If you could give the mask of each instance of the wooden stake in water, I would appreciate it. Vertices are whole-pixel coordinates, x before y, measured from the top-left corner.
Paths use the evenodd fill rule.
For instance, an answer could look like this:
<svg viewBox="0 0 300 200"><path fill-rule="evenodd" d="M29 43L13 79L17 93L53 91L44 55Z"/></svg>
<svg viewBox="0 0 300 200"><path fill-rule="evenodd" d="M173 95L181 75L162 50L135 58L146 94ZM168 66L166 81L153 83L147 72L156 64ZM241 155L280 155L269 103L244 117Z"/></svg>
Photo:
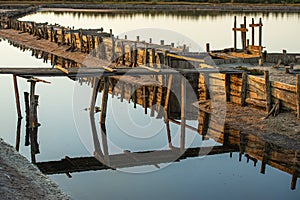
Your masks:
<svg viewBox="0 0 300 200"><path fill-rule="evenodd" d="M19 97L19 93L17 79L17 77L14 73L13 77L14 87L15 94L15 98L17 110L18 118L21 119L22 119L21 110Z"/></svg>

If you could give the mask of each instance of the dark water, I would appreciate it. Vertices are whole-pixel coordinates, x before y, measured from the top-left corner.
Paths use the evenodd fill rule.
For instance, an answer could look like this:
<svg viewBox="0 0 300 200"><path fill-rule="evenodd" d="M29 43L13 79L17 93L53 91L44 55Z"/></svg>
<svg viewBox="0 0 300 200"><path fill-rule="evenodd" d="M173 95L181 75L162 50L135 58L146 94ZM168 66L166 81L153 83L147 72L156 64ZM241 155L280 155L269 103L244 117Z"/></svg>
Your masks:
<svg viewBox="0 0 300 200"><path fill-rule="evenodd" d="M37 165L53 180L59 184L61 188L75 199L232 199L298 199L300 195L299 182L295 189L291 189L293 162L295 151L277 146L271 143L261 140L253 135L243 134L225 125L223 116L210 116L205 119L205 114L194 107L188 108L192 113L186 116L186 123L195 129L186 128L183 135L179 124L170 122L171 147L168 141L168 133L163 112L160 113L160 104L164 106L164 101L159 101L158 95L162 95L165 100L166 91L160 91L158 87L153 93L153 85L145 87L148 92L143 94L143 86L138 87L132 82L127 83L123 79L115 82L111 80L108 95L106 120L105 126L100 127L101 112L94 113L95 120L91 120L89 110L92 93L92 79L86 78L74 81L68 78L62 78L44 77L52 84L38 83L35 93L39 95L38 119L41 124L38 130L38 139L40 154L36 155ZM2 75L0 81L0 109L2 113L0 117L2 128L1 137L14 146L16 142L17 121L12 80L12 76ZM16 67L51 67L50 63L43 63L43 59L37 59L31 56L31 51L22 52L5 41L1 41L1 66ZM25 146L25 118L22 119L21 129L20 152L30 160L30 146ZM23 117L25 117L23 91L29 91L30 84L24 79L18 77ZM170 106L177 111L167 116L180 123L180 106L172 106L181 99L180 92L178 98L171 98ZM102 103L103 87L102 82L95 106L101 107ZM152 100L151 94L156 94L152 106L143 107L145 101L149 104ZM95 124L97 139L93 134L91 121ZM180 85L174 83L173 91L180 91ZM140 95L136 101L133 97L134 91L138 91ZM188 93L186 98L193 101L192 96ZM220 127L227 127L224 132L220 131ZM104 155L97 156L98 160L94 158L95 153ZM74 16L70 24L77 20ZM179 151L183 146L187 151ZM179 84L181 79L175 79ZM203 121L208 120L206 126ZM75 158L82 158L80 162ZM99 142L100 149L96 148ZM90 16L82 14L85 18ZM122 93L122 87L124 92L124 99ZM265 156L267 160L261 159Z"/></svg>

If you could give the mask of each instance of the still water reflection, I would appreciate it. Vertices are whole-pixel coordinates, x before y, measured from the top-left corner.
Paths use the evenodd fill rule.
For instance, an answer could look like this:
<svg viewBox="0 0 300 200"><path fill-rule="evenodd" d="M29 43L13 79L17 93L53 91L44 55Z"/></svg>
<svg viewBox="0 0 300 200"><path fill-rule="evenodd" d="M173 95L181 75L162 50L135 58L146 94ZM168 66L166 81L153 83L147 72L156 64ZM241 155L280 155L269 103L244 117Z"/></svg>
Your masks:
<svg viewBox="0 0 300 200"><path fill-rule="evenodd" d="M128 91L122 84L114 85L115 81L111 78L107 93L107 107L105 128L106 138L103 134L104 127L100 128L101 113L90 103L94 87L98 85L95 79L82 77L76 81L66 78L45 77L46 80L51 81L51 85L41 83L37 84L36 92L39 96L38 120L41 125L38 131L39 154L36 155L36 161L41 170L54 180L75 199L163 199L181 199L186 198L197 199L201 198L208 199L239 199L245 197L263 199L297 199L299 195L299 183L294 191L290 189L298 175L294 173L298 166L294 158L298 158L294 150L279 147L269 142L261 140L254 135L244 134L226 124L213 122L211 114L200 112L195 108L196 119L193 114L187 119L186 138L191 137L193 142L186 146L181 141L183 137L176 137L177 133L181 134L180 121L176 112L169 112L170 140L168 133L164 114L159 114L160 109L156 107L149 107L151 94L166 95L162 90L156 90L156 93L151 93L153 86L148 86L146 90L137 87L137 92L142 95L135 97L132 89ZM2 137L12 144L15 144L15 131L17 126L15 112L12 80L10 76L1 76L0 91L4 91L5 95L1 95L1 110L6 114L1 116L3 130ZM155 137L141 138L130 137L122 132L110 118L114 120L113 111L116 107L120 118L125 114L124 109L128 110L136 123L140 126L146 126L150 120L157 126L163 127ZM23 119L20 134L20 152L30 160L30 147L25 147L25 123ZM74 88L84 88L85 101L74 112ZM99 88L98 101L94 104L103 111L103 101L101 97L105 92L105 80ZM19 83L20 92L29 91L29 83L20 78ZM117 150L105 145L105 140L114 141L121 148ZM43 59L36 59L37 64L51 68L50 64L43 64ZM22 64L17 60L10 60L11 66L18 66ZM27 52L23 59L27 61L31 59L31 52ZM0 42L8 49L15 49L4 42ZM75 112L80 118L81 125L76 118ZM186 148L185 152L179 151L182 146ZM209 149L207 157L203 151ZM87 138L88 142L84 142L82 138ZM22 94L21 101L23 106L24 102ZM93 130L92 126L96 126L96 131ZM134 136L145 134L141 132ZM137 174L131 172L146 172Z"/></svg>
<svg viewBox="0 0 300 200"><path fill-rule="evenodd" d="M291 190L299 175L299 164L295 163L299 158L296 150L279 147L269 142L261 140L254 135L244 134L224 123L218 124L212 121L213 115L196 110L186 121L185 141L192 141L188 144L182 142L179 110L168 113L169 132L163 109L159 109L159 103L149 104L152 100L151 94L166 96L166 91L156 89L153 94L153 86L142 87L129 91L120 84L115 88L116 93L111 92L115 82L110 80L107 95L107 104L106 123L99 124L102 112L92 112L102 110L102 98L105 80L101 84L95 106L100 108L93 109L91 99L96 83L94 79L86 78L77 79L45 77L51 84L37 83L36 92L39 96L38 121L41 125L38 129L38 141L40 154L35 155L37 164L43 172L47 174L75 199L229 199L298 199L300 195L299 180L295 190ZM211 20L211 16L202 16L190 19L170 19L169 15L164 16L160 15L147 21L147 25L163 23L163 26L175 30L188 30L183 34L189 34L202 44L208 41L211 34L212 44L219 41L217 48L222 48L230 45L232 16L215 16L225 24ZM76 16L78 20L70 12L59 16L51 12L32 15L25 19L56 22L66 26L73 24L79 27L94 28L99 26L99 20L106 29L112 28L120 34L133 23L145 25L145 15L111 17L103 15L89 16L85 14ZM25 146L25 114L20 126L16 119L12 76L1 76L0 83L0 98L0 109L4 114L0 115L2 132L0 136L12 144L16 145L16 127L20 127L20 152L31 160L30 146ZM37 59L28 51L23 52L1 41L1 65L20 66L38 66L51 67L50 63L44 63L42 59ZM151 128L129 135L121 131L115 121L117 112L118 119L125 119L128 115L134 120L126 121L129 131L132 126L144 127L153 124ZM299 24L299 18L297 14L274 18L272 13L264 22L269 26L266 20L284 24L287 17L291 23ZM18 79L23 112L25 110L23 92L29 91L29 84L25 79ZM297 49L294 41L287 41L283 44L291 44L291 49ZM220 36L219 29L228 30L227 36ZM300 26L288 26L293 34ZM81 94L83 101L77 101L77 94ZM118 149L112 148L110 141L117 145ZM206 32L207 27L218 30ZM273 46L283 47L280 41ZM136 137L141 135L152 136L146 138ZM124 25L120 25L119 20L124 20ZM140 96L132 95L135 90ZM179 151L183 146L187 151ZM202 152L209 149L208 154ZM160 127L154 131L153 127ZM96 126L96 131L91 127ZM177 102L175 97L172 101Z"/></svg>

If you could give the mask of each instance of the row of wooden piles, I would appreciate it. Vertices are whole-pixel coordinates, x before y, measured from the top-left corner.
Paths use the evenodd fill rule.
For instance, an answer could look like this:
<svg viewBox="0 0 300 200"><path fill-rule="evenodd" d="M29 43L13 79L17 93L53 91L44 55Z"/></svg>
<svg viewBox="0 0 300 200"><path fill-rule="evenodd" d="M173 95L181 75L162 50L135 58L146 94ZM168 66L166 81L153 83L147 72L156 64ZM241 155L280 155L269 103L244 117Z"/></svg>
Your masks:
<svg viewBox="0 0 300 200"><path fill-rule="evenodd" d="M54 25L48 25L48 23L39 23L14 20L10 20L1 26L5 28L17 30L21 33L28 33L38 38L36 39L44 39L55 43L59 45L66 45L70 47L66 51L78 51L109 62L113 65L119 66L118 65L130 67L134 67L151 63L153 68L153 64L161 63L166 64L169 58L177 58L177 56L168 52L183 53L189 51L185 44L183 47L175 48L174 43L169 45L165 45L163 40L161 40L161 44L153 44L150 37L149 42L141 41L140 40L139 36L137 36L136 41L127 40L127 35L124 39L120 39L112 34L112 29L109 33L103 32L103 28L97 29L81 29L75 30L68 27L64 27L56 24ZM62 66L66 68L69 66Z"/></svg>

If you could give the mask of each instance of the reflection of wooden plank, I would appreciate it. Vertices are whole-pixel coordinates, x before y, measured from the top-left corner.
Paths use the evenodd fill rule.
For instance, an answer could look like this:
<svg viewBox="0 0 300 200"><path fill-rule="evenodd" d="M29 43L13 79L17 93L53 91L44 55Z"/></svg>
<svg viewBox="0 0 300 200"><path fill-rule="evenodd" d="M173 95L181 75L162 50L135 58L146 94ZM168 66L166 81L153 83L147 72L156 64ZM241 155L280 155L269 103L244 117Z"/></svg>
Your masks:
<svg viewBox="0 0 300 200"><path fill-rule="evenodd" d="M41 162L36 164L41 171L46 174L57 174L69 172L76 172L94 170L101 170L115 168L121 168L141 166L148 165L156 165L162 163L168 163L183 160L190 157L197 157L207 155L212 155L228 153L237 151L237 147L231 147L216 146L212 147L189 148L181 155L179 149L175 148L171 150L150 151L138 152L128 152L121 154L109 155L111 163L109 166L107 166L99 161L94 157L88 157L70 158L70 160L63 159L59 161ZM69 161L73 162L72 166Z"/></svg>

